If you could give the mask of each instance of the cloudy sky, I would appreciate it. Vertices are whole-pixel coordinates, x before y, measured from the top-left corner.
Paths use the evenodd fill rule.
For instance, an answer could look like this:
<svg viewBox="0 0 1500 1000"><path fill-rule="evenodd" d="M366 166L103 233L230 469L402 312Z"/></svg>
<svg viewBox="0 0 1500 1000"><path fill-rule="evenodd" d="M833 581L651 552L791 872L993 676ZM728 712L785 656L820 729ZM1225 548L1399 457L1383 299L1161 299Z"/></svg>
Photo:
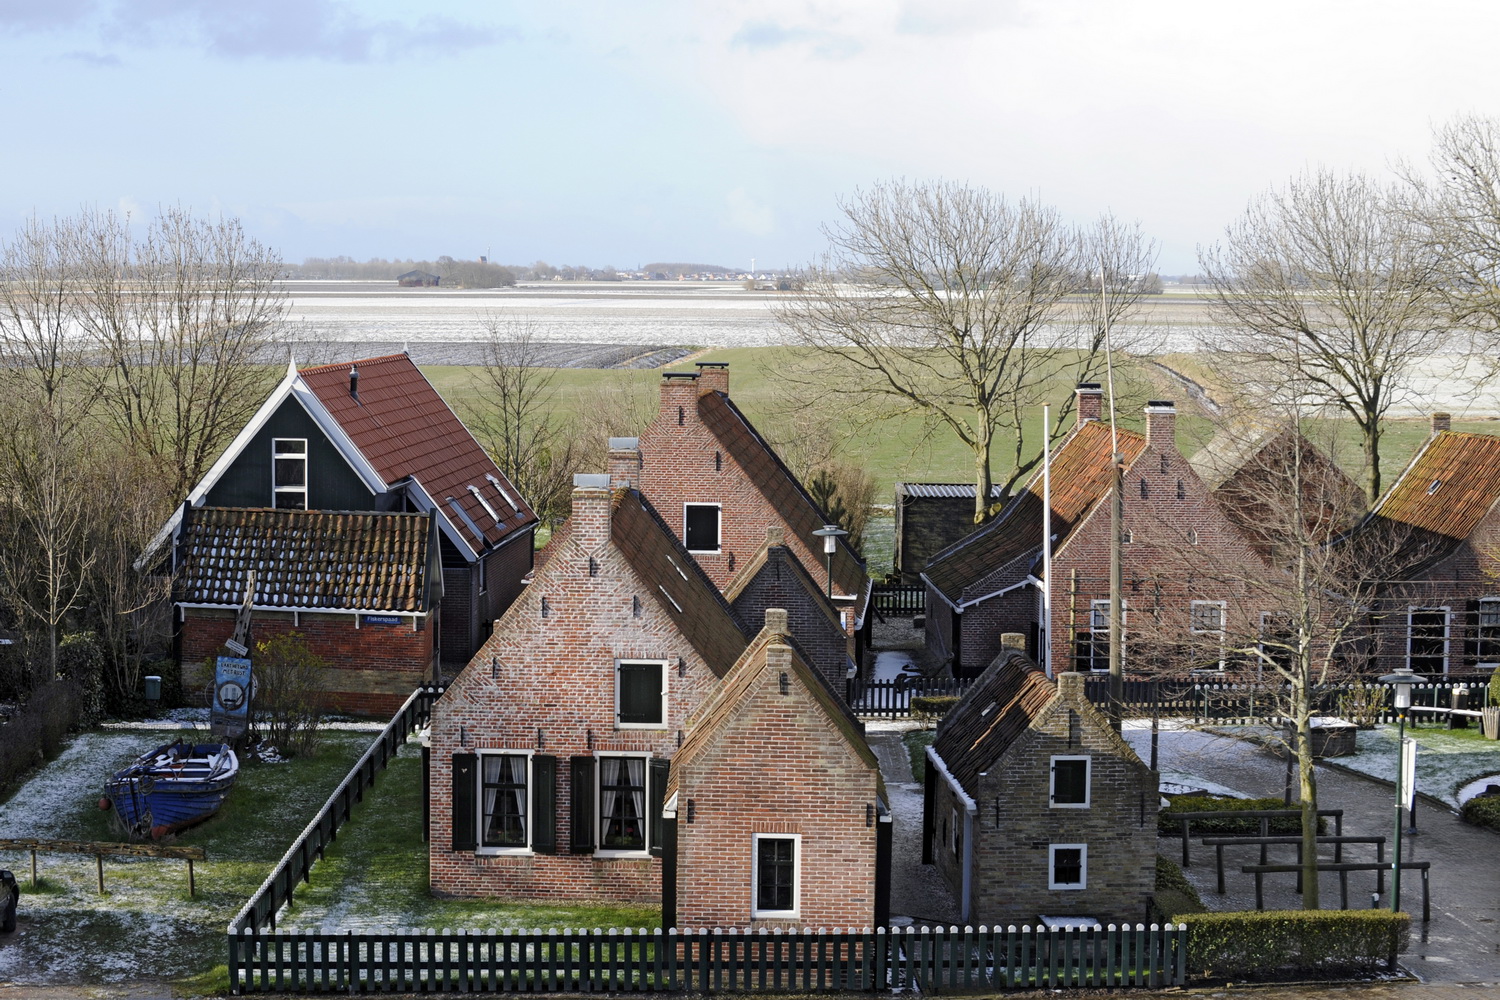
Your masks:
<svg viewBox="0 0 1500 1000"><path fill-rule="evenodd" d="M1313 165L1384 172L1398 158L1423 159L1432 126L1461 113L1500 115L1492 48L1500 29L1500 3L1433 0L1420 5L1369 0L1140 0L644 0L640 3L322 0L0 0L0 233L10 233L28 214L67 215L85 204L147 214L167 202L234 215L291 261L307 256L466 257L626 266L657 260L773 265L807 261L824 246L819 227L837 217L839 200L882 178L953 179L1047 201L1079 221L1105 211L1139 221L1161 241L1163 272L1196 271L1195 246L1213 241L1251 195Z"/></svg>

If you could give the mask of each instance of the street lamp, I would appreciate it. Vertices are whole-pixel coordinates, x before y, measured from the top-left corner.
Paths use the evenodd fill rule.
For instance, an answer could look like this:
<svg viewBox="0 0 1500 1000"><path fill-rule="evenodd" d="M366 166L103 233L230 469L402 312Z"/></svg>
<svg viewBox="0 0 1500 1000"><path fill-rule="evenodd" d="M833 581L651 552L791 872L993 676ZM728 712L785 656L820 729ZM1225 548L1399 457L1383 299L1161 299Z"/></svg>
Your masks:
<svg viewBox="0 0 1500 1000"><path fill-rule="evenodd" d="M832 585L831 566L832 556L837 547L837 539L849 533L836 524L826 524L820 529L814 530L812 534L822 538L824 543L825 564L827 575L827 597L831 602L832 592Z"/></svg>
<svg viewBox="0 0 1500 1000"><path fill-rule="evenodd" d="M1394 685L1393 703L1398 715L1398 764L1395 785L1395 816L1394 845L1392 865L1392 912L1400 912L1400 872L1403 819L1403 766L1404 734L1407 711L1410 707L1412 685L1425 682L1425 678L1412 672L1407 666L1377 679L1380 683ZM1415 784L1415 773L1411 778Z"/></svg>

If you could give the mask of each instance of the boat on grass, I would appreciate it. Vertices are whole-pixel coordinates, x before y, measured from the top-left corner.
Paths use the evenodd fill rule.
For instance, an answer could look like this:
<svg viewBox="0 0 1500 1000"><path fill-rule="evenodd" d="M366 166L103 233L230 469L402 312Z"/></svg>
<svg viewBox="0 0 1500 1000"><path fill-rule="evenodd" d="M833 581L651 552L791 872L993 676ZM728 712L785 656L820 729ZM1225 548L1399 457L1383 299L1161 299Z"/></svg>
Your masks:
<svg viewBox="0 0 1500 1000"><path fill-rule="evenodd" d="M212 816L221 806L237 778L239 763L231 747L222 743L190 744L180 739L145 753L129 766L118 771L107 781L101 807L114 809L117 818L132 836L159 839Z"/></svg>

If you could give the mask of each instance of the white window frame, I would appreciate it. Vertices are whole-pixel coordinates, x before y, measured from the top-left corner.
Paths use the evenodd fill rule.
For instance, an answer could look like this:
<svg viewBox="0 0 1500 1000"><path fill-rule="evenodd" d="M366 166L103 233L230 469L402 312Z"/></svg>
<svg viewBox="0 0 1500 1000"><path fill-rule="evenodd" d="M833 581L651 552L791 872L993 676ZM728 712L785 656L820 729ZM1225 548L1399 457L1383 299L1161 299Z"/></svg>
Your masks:
<svg viewBox="0 0 1500 1000"><path fill-rule="evenodd" d="M1414 631L1414 616L1419 613L1441 612L1443 616L1442 651L1442 672L1445 676L1449 671L1449 658L1451 650L1452 626L1451 606L1427 606L1409 605L1406 635L1406 652L1405 661L1408 669L1415 669L1412 664Z"/></svg>
<svg viewBox="0 0 1500 1000"><path fill-rule="evenodd" d="M493 750L478 752L475 807L476 820L476 854L487 856L532 856L534 852L533 844L534 818L532 809L534 776L533 767L533 752L525 750ZM484 800L484 760L492 757L525 757L525 846L508 846L488 845L484 844L485 811Z"/></svg>
<svg viewBox="0 0 1500 1000"><path fill-rule="evenodd" d="M1090 617L1091 651L1095 636L1103 636L1107 645L1110 631L1109 623L1111 599L1095 599L1090 601L1089 613ZM1129 618L1129 606L1128 599L1122 599L1121 608L1121 634L1122 638L1121 663L1125 662L1128 645L1125 639ZM1107 662L1104 668L1092 667L1092 655L1089 673L1102 673L1108 670ZM1102 627L1096 624L1099 619L1104 623Z"/></svg>
<svg viewBox="0 0 1500 1000"><path fill-rule="evenodd" d="M595 858L645 858L650 856L651 774L650 761L654 758L651 753L632 752L596 751L595 756L594 795L595 837L596 845L594 854ZM643 760L643 783L644 792L641 818L643 847L639 849L604 848L605 823L602 811L602 781L603 777L602 760L606 758L632 758Z"/></svg>
<svg viewBox="0 0 1500 1000"><path fill-rule="evenodd" d="M715 502L683 502L683 530L682 535L684 547L688 547L688 508L711 507L717 510L715 547L711 549L694 549L689 547L688 551L693 553L714 554L722 552L723 504Z"/></svg>
<svg viewBox="0 0 1500 1000"><path fill-rule="evenodd" d="M801 891L801 872L803 855L801 834L781 833L753 833L752 837L751 856L751 919L796 919L800 913ZM793 841L793 873L792 908L788 910L763 910L758 907L759 871L759 842L764 839Z"/></svg>
<svg viewBox="0 0 1500 1000"><path fill-rule="evenodd" d="M1476 602L1475 643L1476 660L1481 665L1493 663L1500 664L1500 596L1491 595L1478 598ZM1485 627L1496 628L1496 634L1486 640L1484 633ZM1495 651L1492 655L1486 656L1485 649L1487 642ZM1487 624L1485 620L1487 614L1495 620Z"/></svg>
<svg viewBox="0 0 1500 1000"><path fill-rule="evenodd" d="M1050 844L1048 852L1048 890L1083 890L1087 888L1088 849L1087 844L1079 843L1065 843L1061 844ZM1080 851L1080 868L1079 883L1060 883L1055 880L1056 866L1056 855L1059 850L1071 850L1076 849Z"/></svg>
<svg viewBox="0 0 1500 1000"><path fill-rule="evenodd" d="M276 509L309 509L309 468L308 439L302 438L277 437L272 439L272 464L271 469L272 491L272 507ZM302 485L294 487L281 487L277 481L277 461L284 454L276 450L281 443L299 443L303 446L300 455L303 468ZM282 494L300 494L303 505L299 508L283 508L276 502ZM296 452L286 452L287 459L298 457Z"/></svg>
<svg viewBox="0 0 1500 1000"><path fill-rule="evenodd" d="M1092 760L1090 755L1074 754L1076 755L1054 755L1050 758L1049 775L1049 804L1051 808L1068 809L1087 809L1091 807L1092 776ZM1057 801L1056 768L1059 761L1081 761L1085 763L1084 782L1084 800L1080 803L1063 803Z"/></svg>
<svg viewBox="0 0 1500 1000"><path fill-rule="evenodd" d="M668 710L669 674L667 661L654 659L620 658L615 661L614 678L615 698L614 707L615 727L619 730L662 730L667 728ZM660 685L660 721L647 723L627 723L620 720L622 687L621 680L621 667L626 665L648 665L657 667L661 670Z"/></svg>
<svg viewBox="0 0 1500 1000"><path fill-rule="evenodd" d="M1190 635L1201 636L1218 636L1217 667L1198 667L1197 671L1222 672L1226 669L1226 644L1227 602L1222 600L1192 600L1190 604L1189 627ZM1218 608L1218 628L1202 628L1197 625L1198 613L1199 608Z"/></svg>

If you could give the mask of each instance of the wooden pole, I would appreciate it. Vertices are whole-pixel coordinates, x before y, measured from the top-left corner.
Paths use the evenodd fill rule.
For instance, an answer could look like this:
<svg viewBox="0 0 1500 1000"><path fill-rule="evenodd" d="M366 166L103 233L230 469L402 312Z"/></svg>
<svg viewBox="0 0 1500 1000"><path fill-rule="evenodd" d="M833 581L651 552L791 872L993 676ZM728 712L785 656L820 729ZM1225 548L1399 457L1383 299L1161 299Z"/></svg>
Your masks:
<svg viewBox="0 0 1500 1000"><path fill-rule="evenodd" d="M103 854L97 854L96 858L98 885L98 890L101 895L105 893L103 861Z"/></svg>

